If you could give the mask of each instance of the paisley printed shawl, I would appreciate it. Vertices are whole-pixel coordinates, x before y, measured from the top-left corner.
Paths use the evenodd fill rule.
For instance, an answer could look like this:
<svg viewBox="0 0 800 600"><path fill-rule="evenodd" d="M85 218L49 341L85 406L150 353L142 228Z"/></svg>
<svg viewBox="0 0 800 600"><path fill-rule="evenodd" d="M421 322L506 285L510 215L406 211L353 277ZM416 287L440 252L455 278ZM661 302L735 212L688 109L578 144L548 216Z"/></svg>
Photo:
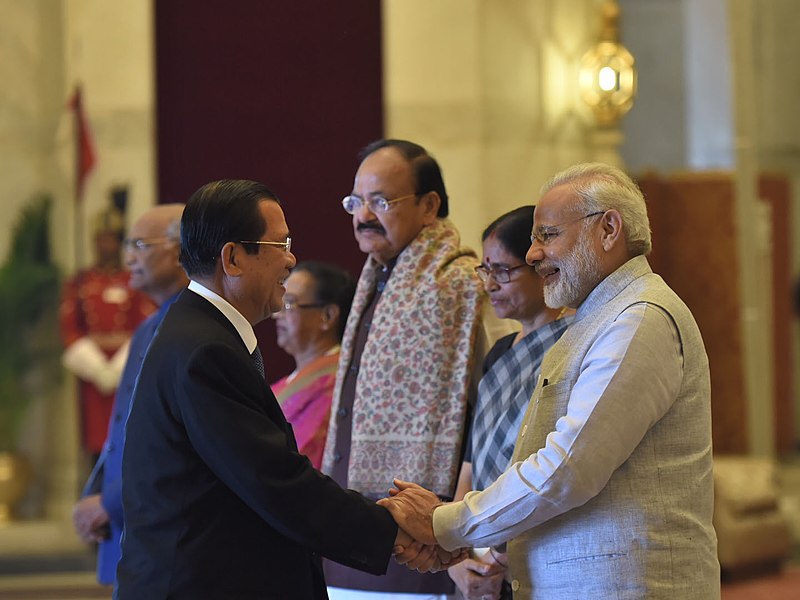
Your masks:
<svg viewBox="0 0 800 600"><path fill-rule="evenodd" d="M423 229L399 256L377 306L362 357L353 409L351 450L348 468L348 487L373 496L385 496L395 477L418 483L442 496L451 497L454 492L465 420L468 389L475 358L474 348L480 320L483 292L473 268L478 264L474 251L460 246L459 234L448 220L437 219L436 223ZM343 340L332 409L333 416L338 410L344 373L350 364L357 327L374 289L378 264L369 257L360 276ZM322 470L331 473L336 435L336 419L331 419Z"/></svg>

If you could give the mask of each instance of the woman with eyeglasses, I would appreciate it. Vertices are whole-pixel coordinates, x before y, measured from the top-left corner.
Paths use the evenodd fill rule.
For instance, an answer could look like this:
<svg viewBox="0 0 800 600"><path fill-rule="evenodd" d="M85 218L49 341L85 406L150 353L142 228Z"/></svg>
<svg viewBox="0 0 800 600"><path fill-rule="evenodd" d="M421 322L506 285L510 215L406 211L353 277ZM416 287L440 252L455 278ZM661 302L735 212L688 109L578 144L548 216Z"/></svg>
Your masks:
<svg viewBox="0 0 800 600"><path fill-rule="evenodd" d="M522 330L499 339L486 356L464 460L455 499L461 499L469 490L483 490L509 467L519 427L536 383L543 354L561 337L573 317L560 309L547 308L544 301L542 280L525 261L533 223L534 206L523 206L503 215L490 224L483 233L483 263L476 268L497 317L518 321ZM474 549L471 558L449 569L449 574L465 598L489 598L512 599L511 588L505 579L506 565L504 554L494 549Z"/></svg>
<svg viewBox="0 0 800 600"><path fill-rule="evenodd" d="M275 315L278 345L295 359L296 367L292 373L276 382L271 387L287 419L292 425L300 452L308 456L316 469L320 468L326 438L339 354L339 346L356 287L349 274L338 266L316 261L306 261L298 264L285 281L284 308Z"/></svg>

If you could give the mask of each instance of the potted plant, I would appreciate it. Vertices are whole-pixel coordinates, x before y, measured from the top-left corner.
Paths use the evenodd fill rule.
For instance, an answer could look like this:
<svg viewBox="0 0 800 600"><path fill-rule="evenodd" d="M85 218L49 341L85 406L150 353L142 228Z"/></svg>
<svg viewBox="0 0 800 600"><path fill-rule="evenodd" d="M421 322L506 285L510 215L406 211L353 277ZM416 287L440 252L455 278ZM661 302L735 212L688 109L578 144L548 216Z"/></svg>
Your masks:
<svg viewBox="0 0 800 600"><path fill-rule="evenodd" d="M58 355L58 339L55 324L59 291L59 273L51 258L49 231L50 197L42 196L35 199L22 209L14 225L11 243L6 261L0 268L0 521L9 518L11 505L24 493L24 487L15 473L21 470L23 483L26 478L24 462L16 453L22 426L35 392L32 378L34 373L56 376L57 370L52 368Z"/></svg>

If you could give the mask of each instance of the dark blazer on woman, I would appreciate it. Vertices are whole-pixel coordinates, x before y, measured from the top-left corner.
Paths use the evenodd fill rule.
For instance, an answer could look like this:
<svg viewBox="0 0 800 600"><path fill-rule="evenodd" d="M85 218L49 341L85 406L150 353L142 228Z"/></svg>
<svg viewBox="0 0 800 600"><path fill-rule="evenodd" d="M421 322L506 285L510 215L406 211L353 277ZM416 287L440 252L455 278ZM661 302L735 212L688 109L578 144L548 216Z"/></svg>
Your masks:
<svg viewBox="0 0 800 600"><path fill-rule="evenodd" d="M190 290L184 291L168 312L144 360L128 421L123 461L123 498L125 525L115 598L121 600L198 599L308 599L327 598L320 556L377 574L385 572L398 528L387 511L354 492L345 490L313 468L307 458L297 453L294 435L270 389L264 382L235 327L214 305Z"/></svg>

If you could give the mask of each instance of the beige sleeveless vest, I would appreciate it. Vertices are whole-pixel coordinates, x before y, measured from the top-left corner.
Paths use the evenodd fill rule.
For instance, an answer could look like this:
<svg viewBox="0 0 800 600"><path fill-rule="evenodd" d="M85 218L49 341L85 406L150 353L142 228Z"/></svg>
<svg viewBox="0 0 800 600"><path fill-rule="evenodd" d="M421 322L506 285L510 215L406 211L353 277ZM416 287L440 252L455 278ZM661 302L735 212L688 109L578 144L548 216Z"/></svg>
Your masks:
<svg viewBox="0 0 800 600"><path fill-rule="evenodd" d="M521 428L512 462L526 459L545 445L547 435L555 429L557 420L564 415L585 356L592 344L623 310L642 301L659 307L671 317L678 330L685 360L681 389L671 408L646 434L629 458L614 473L604 489L587 503L531 529L509 543L510 572L515 598L546 600L625 599L706 600L719 598L719 567L716 556L716 537L712 526L713 496L709 366L698 327L686 306L650 267L644 257L635 257L602 281L582 304L574 322L543 359L541 375ZM642 373L641 386L648 386L647 373ZM548 387L542 387L542 378L548 378Z"/></svg>

